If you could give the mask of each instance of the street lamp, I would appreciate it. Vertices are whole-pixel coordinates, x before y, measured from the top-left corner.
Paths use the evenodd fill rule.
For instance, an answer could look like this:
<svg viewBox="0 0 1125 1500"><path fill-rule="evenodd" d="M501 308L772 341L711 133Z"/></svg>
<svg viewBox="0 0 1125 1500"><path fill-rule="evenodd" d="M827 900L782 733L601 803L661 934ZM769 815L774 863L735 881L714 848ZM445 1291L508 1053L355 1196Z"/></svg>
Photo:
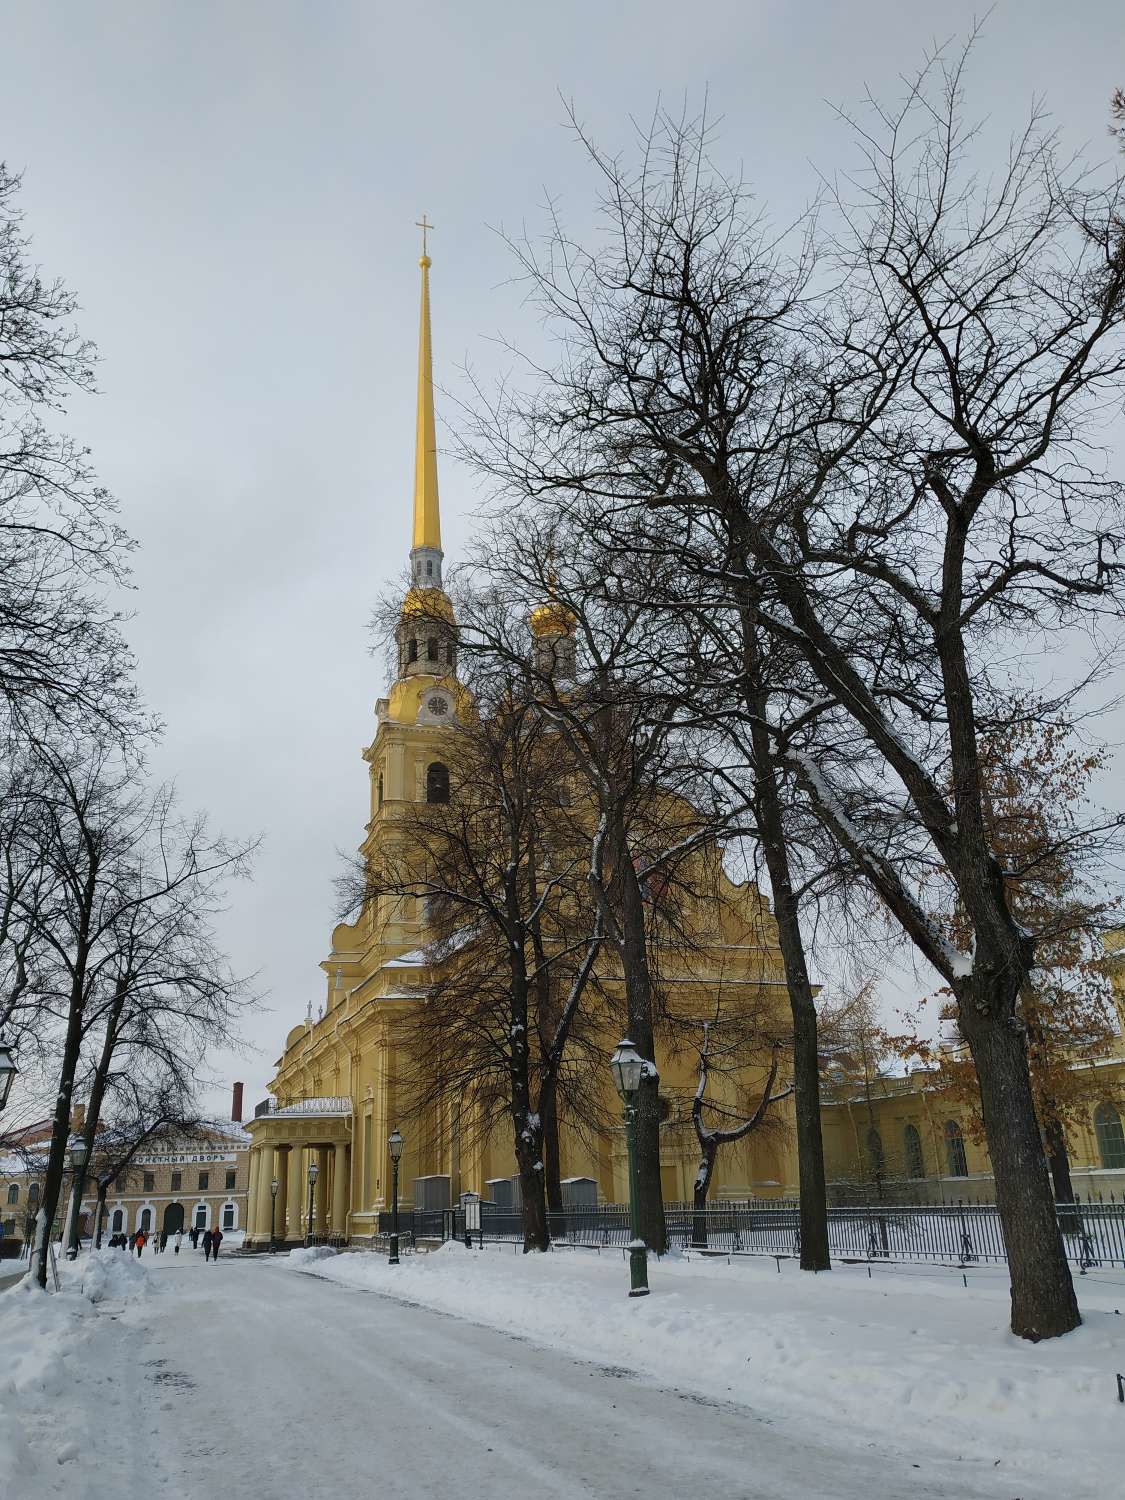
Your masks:
<svg viewBox="0 0 1125 1500"><path fill-rule="evenodd" d="M399 1176L399 1165L404 1146L404 1139L396 1126L388 1140L388 1148L392 1165L392 1221L388 1264L393 1265L399 1264L398 1180Z"/></svg>
<svg viewBox="0 0 1125 1500"><path fill-rule="evenodd" d="M316 1162L311 1162L308 1169L309 1196L306 1234L306 1244L311 1240L314 1231L313 1220L313 1203L315 1183L319 1174L319 1169Z"/></svg>
<svg viewBox="0 0 1125 1500"><path fill-rule="evenodd" d="M78 1252L78 1229L80 1210L80 1200L84 1170L88 1155L87 1147L84 1141L78 1140L67 1150L68 1163L74 1176L73 1192L74 1196L66 1253L67 1260L76 1260Z"/></svg>
<svg viewBox="0 0 1125 1500"><path fill-rule="evenodd" d="M635 1128L635 1101L644 1071L645 1062L627 1037L619 1043L609 1062L615 1085L623 1100L627 1143L631 1242L629 1246L630 1276L630 1297L649 1295L647 1273L647 1250L640 1233L637 1198Z"/></svg>
<svg viewBox="0 0 1125 1500"><path fill-rule="evenodd" d="M5 1108L14 1079L18 1071L11 1049L4 1044L0 1044L0 1111Z"/></svg>
<svg viewBox="0 0 1125 1500"><path fill-rule="evenodd" d="M275 1237L275 1226L276 1202L280 1187L279 1179L275 1176L270 1183L271 1205L271 1222L270 1245L270 1253L274 1253L276 1248Z"/></svg>

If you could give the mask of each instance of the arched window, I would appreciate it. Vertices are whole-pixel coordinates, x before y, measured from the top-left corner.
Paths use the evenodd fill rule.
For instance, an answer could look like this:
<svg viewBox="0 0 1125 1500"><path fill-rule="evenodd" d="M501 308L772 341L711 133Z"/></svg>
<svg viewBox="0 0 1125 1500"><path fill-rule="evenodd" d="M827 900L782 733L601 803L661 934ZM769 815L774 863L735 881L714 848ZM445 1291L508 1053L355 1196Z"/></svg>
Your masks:
<svg viewBox="0 0 1125 1500"><path fill-rule="evenodd" d="M19 1184L13 1183L9 1185L7 1193L7 1201L8 1205L14 1205L18 1203L19 1199Z"/></svg>
<svg viewBox="0 0 1125 1500"><path fill-rule="evenodd" d="M949 1120L945 1123L944 1132L947 1155L948 1175L955 1177L964 1177L968 1175L967 1163L963 1135L960 1125L955 1120Z"/></svg>
<svg viewBox="0 0 1125 1500"><path fill-rule="evenodd" d="M111 1221L111 1232L116 1234L124 1230L124 1213L122 1209L118 1208L113 1213Z"/></svg>
<svg viewBox="0 0 1125 1500"><path fill-rule="evenodd" d="M201 1229L206 1229L208 1222L208 1210L206 1205L201 1203L197 1205L194 1215L194 1223L196 1228Z"/></svg>
<svg viewBox="0 0 1125 1500"><path fill-rule="evenodd" d="M383 774L380 772L377 779L377 808L381 808L383 804L384 792L384 785Z"/></svg>
<svg viewBox="0 0 1125 1500"><path fill-rule="evenodd" d="M1103 1168L1125 1168L1125 1135L1119 1113L1113 1104L1106 1102L1098 1105L1094 1112L1094 1124L1101 1162Z"/></svg>
<svg viewBox="0 0 1125 1500"><path fill-rule="evenodd" d="M925 1177L925 1168L923 1151L920 1133L913 1124L907 1124L904 1129L904 1156L907 1176L913 1179Z"/></svg>
<svg viewBox="0 0 1125 1500"><path fill-rule="evenodd" d="M429 661L436 662L439 660L439 643L437 638L432 637L427 640L427 656Z"/></svg>
<svg viewBox="0 0 1125 1500"><path fill-rule="evenodd" d="M29 1187L28 1193L29 1205L38 1203L40 1192L40 1184L34 1181Z"/></svg>
<svg viewBox="0 0 1125 1500"><path fill-rule="evenodd" d="M867 1131L867 1148L871 1172L877 1177L885 1176L885 1155L880 1133L873 1127Z"/></svg>
<svg viewBox="0 0 1125 1500"><path fill-rule="evenodd" d="M146 1207L141 1211L138 1228L141 1231L147 1233L151 1232L152 1224L152 1210Z"/></svg>
<svg viewBox="0 0 1125 1500"><path fill-rule="evenodd" d="M433 561L427 558L426 565L426 574L428 578L433 576Z"/></svg>
<svg viewBox="0 0 1125 1500"><path fill-rule="evenodd" d="M417 659L418 653L418 643L416 638L409 638L407 644L406 659L407 663L412 663Z"/></svg>
<svg viewBox="0 0 1125 1500"><path fill-rule="evenodd" d="M426 785L426 800L430 803L449 803L449 774L448 767L441 762L434 762L427 768Z"/></svg>
<svg viewBox="0 0 1125 1500"><path fill-rule="evenodd" d="M222 1229L225 1231L234 1231L236 1224L236 1206L232 1203L228 1203L224 1205L222 1213Z"/></svg>

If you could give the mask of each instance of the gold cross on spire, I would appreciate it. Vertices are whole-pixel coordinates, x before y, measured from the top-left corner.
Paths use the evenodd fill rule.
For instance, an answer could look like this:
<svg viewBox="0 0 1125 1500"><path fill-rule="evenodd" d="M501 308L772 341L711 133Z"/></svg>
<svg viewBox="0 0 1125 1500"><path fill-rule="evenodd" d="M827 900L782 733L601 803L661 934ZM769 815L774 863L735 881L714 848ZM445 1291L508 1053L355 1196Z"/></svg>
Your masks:
<svg viewBox="0 0 1125 1500"><path fill-rule="evenodd" d="M427 255L427 231L435 227L433 224L428 222L424 213L422 219L416 222L416 227L422 228L423 236L423 255Z"/></svg>

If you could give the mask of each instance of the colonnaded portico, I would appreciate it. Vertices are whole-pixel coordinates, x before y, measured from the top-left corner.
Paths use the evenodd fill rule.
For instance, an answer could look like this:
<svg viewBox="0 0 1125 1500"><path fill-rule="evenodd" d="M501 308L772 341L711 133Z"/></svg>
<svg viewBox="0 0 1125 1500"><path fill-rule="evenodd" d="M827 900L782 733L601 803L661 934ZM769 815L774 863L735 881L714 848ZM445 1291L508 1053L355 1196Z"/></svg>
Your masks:
<svg viewBox="0 0 1125 1500"><path fill-rule="evenodd" d="M278 1244L302 1243L307 1238L347 1239L351 1192L352 1100L347 1097L320 1097L278 1108L272 1101L255 1117L250 1164L247 1242L265 1244L273 1237ZM313 1188L311 1221L309 1169L314 1163L318 1170ZM276 1200L271 1187L276 1179Z"/></svg>

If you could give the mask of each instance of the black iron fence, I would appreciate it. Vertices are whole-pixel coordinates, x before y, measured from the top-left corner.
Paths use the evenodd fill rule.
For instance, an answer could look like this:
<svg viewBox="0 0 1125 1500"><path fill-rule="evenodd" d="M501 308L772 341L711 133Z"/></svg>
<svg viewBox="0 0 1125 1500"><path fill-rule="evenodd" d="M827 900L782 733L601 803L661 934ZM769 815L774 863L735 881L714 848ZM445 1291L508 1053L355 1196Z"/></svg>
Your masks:
<svg viewBox="0 0 1125 1500"><path fill-rule="evenodd" d="M993 1203L956 1203L915 1205L836 1205L828 1209L830 1251L838 1260L929 1261L962 1265L1005 1262L1008 1257L998 1211ZM799 1204L794 1200L771 1200L717 1205L698 1211L688 1204L665 1206L669 1247L751 1255L792 1256L800 1252ZM1083 1271L1094 1266L1125 1266L1125 1202L1112 1197L1058 1205L1059 1222L1068 1258ZM631 1238L627 1206L600 1205L547 1214L550 1237L557 1244L593 1248L625 1247ZM406 1211L400 1215L400 1231L418 1241L441 1242L465 1237L464 1213L459 1210ZM520 1211L481 1203L481 1228L473 1240L521 1242L524 1236ZM379 1215L379 1235L390 1233L390 1213Z"/></svg>

